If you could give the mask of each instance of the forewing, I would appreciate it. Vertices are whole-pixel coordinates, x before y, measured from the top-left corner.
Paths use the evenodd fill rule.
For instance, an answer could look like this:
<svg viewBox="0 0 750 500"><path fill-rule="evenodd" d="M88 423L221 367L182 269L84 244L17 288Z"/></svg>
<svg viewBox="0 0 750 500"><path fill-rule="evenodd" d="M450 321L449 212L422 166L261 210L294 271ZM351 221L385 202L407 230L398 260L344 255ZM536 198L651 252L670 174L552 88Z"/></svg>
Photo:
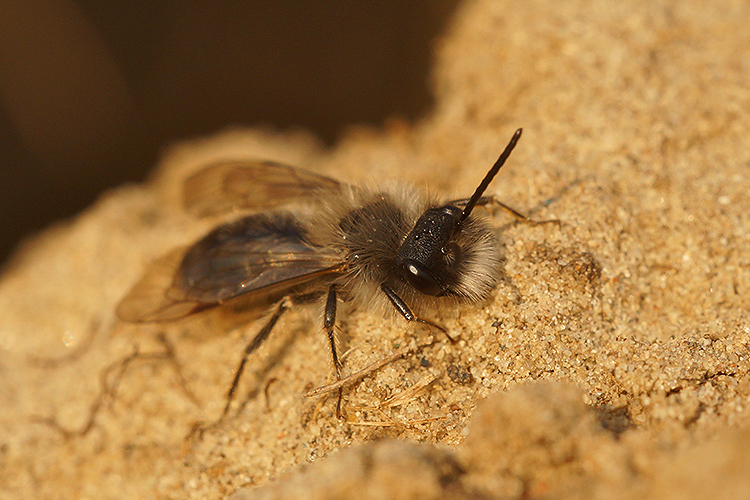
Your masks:
<svg viewBox="0 0 750 500"><path fill-rule="evenodd" d="M325 252L308 242L303 228L293 216L281 214L257 214L218 227L190 248L176 251L153 263L144 277L122 301L117 311L119 318L132 322L159 321L175 319L213 307L241 295L251 300L254 293L259 298L289 290L329 274L344 272L344 263L339 255Z"/></svg>
<svg viewBox="0 0 750 500"><path fill-rule="evenodd" d="M193 214L201 217L223 213L236 209L252 209L267 208L287 204L334 191L339 192L342 186L338 181L309 171L270 161L229 161L212 165L198 172L187 179L184 187L184 203L187 210Z"/></svg>
<svg viewBox="0 0 750 500"><path fill-rule="evenodd" d="M189 247L183 247L174 250L168 254L150 264L142 278L120 302L116 311L118 317L124 321L133 322L164 321L183 317L203 309L201 302L191 301L184 297L168 297L167 291L172 287L175 275Z"/></svg>

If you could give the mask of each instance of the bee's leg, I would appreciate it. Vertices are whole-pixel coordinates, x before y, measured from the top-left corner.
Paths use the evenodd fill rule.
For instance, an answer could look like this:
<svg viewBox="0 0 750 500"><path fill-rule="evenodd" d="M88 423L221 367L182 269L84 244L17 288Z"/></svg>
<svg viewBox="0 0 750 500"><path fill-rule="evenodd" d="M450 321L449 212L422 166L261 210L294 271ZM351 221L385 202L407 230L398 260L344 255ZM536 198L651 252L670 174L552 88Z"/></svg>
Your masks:
<svg viewBox="0 0 750 500"><path fill-rule="evenodd" d="M332 285L329 289L325 306L324 315L324 329L327 334L331 349L333 363L336 371L337 379L340 380L341 378L342 365L339 359L336 347L335 335L334 331L335 325L337 302L337 296L335 286ZM338 388L338 399L336 409L337 418L342 418L341 407L343 393L342 388Z"/></svg>
<svg viewBox="0 0 750 500"><path fill-rule="evenodd" d="M521 213L500 201L496 197L489 195L491 196L483 196L479 198L476 204L477 206L492 205L499 207L520 220L534 223L529 218L529 217ZM464 199L454 200L449 203L450 205L459 206L459 207L464 206L469 202L469 197Z"/></svg>
<svg viewBox="0 0 750 500"><path fill-rule="evenodd" d="M381 284L381 289L385 294L399 313L408 321L410 322L414 321L425 324L443 332L451 342L455 342L456 340L448 334L448 332L446 328L429 320L416 316L410 309L406 303L389 287L385 283Z"/></svg>
<svg viewBox="0 0 750 500"><path fill-rule="evenodd" d="M484 196L479 198L476 204L478 206L490 205L494 207L498 207L510 214L522 222L534 225L546 224L551 223L560 224L560 220L554 219L538 221L532 219L502 202L492 195L488 196ZM469 199L465 199L453 200L448 204L460 207L464 206L468 203Z"/></svg>
<svg viewBox="0 0 750 500"><path fill-rule="evenodd" d="M334 286L330 286L328 293L324 313L324 328L328 336L332 355L333 363L339 378L341 377L341 373L342 365L339 359L336 347L334 331L335 325L337 305L337 294Z"/></svg>
<svg viewBox="0 0 750 500"><path fill-rule="evenodd" d="M226 416L229 410L238 386L246 364L249 357L269 336L272 330L284 312L291 307L291 301L286 298L280 301L274 313L263 327L250 342L245 348L242 360L236 370L235 375L227 395L227 400L220 419L221 420Z"/></svg>

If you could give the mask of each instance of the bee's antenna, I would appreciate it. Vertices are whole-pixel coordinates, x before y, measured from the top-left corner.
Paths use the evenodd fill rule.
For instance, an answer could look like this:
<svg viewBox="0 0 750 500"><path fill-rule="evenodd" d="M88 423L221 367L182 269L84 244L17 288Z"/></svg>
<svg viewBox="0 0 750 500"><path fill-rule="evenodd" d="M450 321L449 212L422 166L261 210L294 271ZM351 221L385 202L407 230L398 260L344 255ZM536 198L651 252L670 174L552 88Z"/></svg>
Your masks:
<svg viewBox="0 0 750 500"><path fill-rule="evenodd" d="M495 176L507 160L518 141L522 133L522 129L520 127L514 134L507 146L493 166L486 175L470 199L463 210L460 221L464 221L469 215Z"/></svg>

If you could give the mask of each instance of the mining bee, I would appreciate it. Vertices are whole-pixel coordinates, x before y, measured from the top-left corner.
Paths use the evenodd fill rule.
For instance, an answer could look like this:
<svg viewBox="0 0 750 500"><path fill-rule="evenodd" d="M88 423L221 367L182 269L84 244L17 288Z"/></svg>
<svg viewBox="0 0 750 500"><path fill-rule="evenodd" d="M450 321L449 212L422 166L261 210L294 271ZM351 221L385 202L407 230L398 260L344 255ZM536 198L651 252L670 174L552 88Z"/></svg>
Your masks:
<svg viewBox="0 0 750 500"><path fill-rule="evenodd" d="M418 322L445 332L443 327L422 315L444 302L475 302L486 297L500 280L501 254L498 237L485 219L473 213L476 206L492 203L525 220L524 216L484 192L512 152L523 131L519 128L470 198L439 203L418 188L401 186L375 189L344 184L312 172L272 162L224 162L210 166L188 178L185 184L185 208L201 217L241 210L256 212L217 227L190 247L179 249L156 261L118 306L117 315L128 323L169 321L242 300L244 305L269 310L268 320L247 346L231 385L222 417L227 413L249 356L267 339L281 316L295 304L323 303L323 329L327 335L335 370L340 379L342 366L336 347L334 328L338 301L353 301L361 306L394 308L408 322Z"/></svg>

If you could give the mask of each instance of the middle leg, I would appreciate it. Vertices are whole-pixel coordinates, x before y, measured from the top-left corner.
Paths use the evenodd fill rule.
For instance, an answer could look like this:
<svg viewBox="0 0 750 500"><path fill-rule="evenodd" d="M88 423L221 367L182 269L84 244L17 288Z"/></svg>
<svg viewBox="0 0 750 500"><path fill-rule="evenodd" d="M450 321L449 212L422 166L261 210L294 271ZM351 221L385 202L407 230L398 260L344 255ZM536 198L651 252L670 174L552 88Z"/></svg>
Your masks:
<svg viewBox="0 0 750 500"><path fill-rule="evenodd" d="M337 352L335 334L335 326L337 303L337 293L334 285L331 285L328 292L324 313L324 329L327 334L331 350L332 358L338 381L342 379L342 365ZM336 409L337 418L342 418L341 408L343 393L341 386L338 390L338 397Z"/></svg>

